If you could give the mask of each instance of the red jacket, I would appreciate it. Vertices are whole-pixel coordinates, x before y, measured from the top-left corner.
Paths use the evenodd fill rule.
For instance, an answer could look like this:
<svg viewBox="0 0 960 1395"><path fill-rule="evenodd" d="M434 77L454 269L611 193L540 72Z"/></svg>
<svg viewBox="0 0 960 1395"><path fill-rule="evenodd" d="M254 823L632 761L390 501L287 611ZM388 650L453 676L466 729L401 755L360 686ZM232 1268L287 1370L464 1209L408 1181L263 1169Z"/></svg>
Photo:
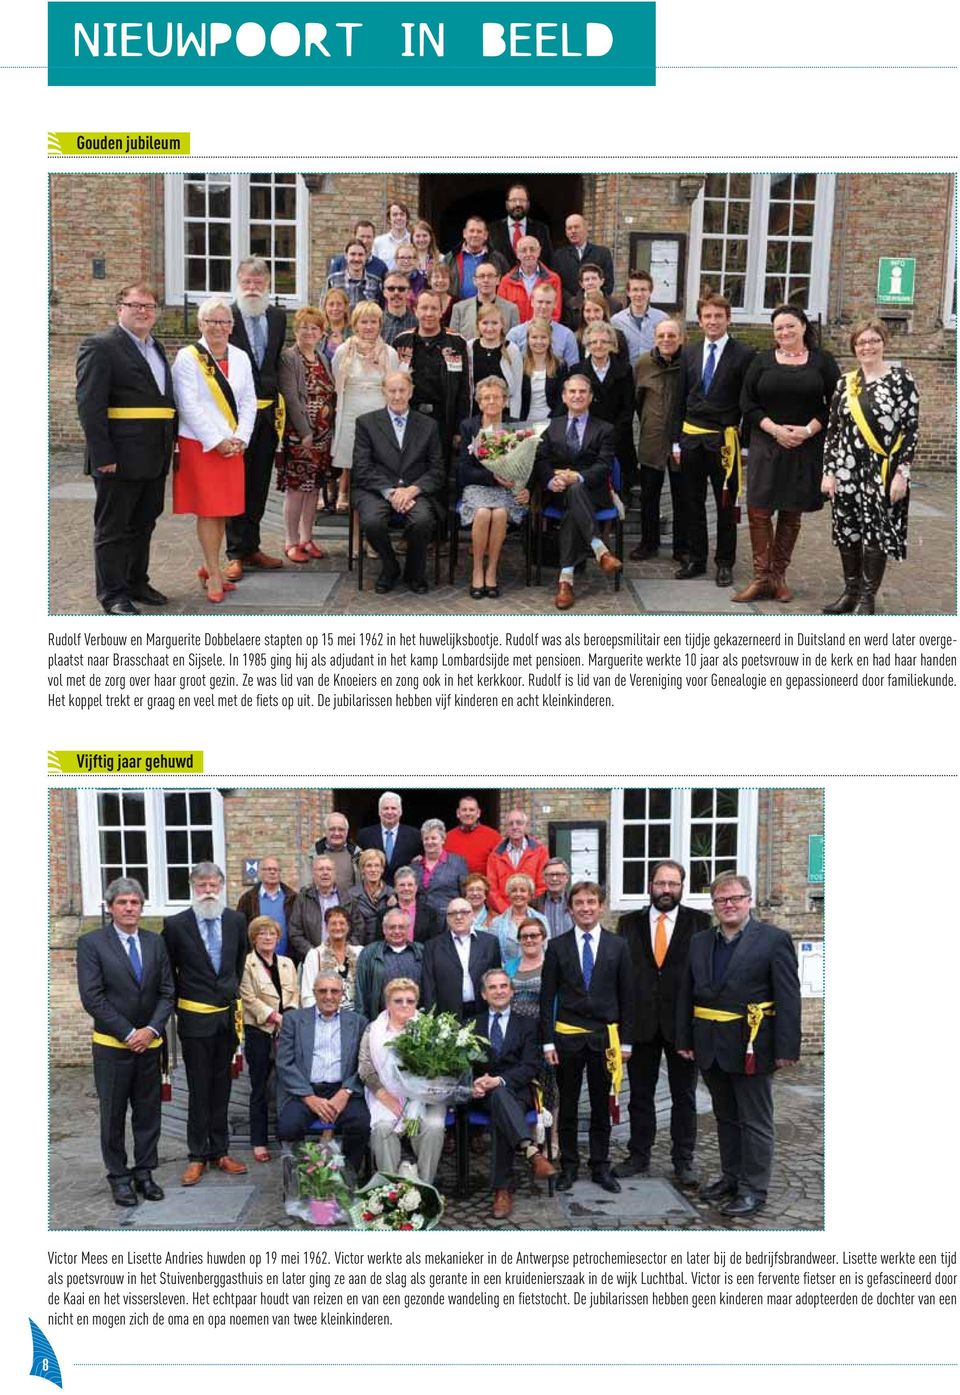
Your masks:
<svg viewBox="0 0 960 1395"><path fill-rule="evenodd" d="M517 305L520 323L524 323L532 318L532 304L527 292L518 264L500 280L497 294ZM538 284L545 283L552 285L556 294L552 316L554 320L559 321L562 313L562 284L559 276L542 263L538 264Z"/></svg>
<svg viewBox="0 0 960 1395"><path fill-rule="evenodd" d="M500 831L478 823L471 832L465 833L460 827L455 827L448 832L444 845L447 851L461 856L466 862L471 873L486 874L489 856L501 840Z"/></svg>
<svg viewBox="0 0 960 1395"><path fill-rule="evenodd" d="M510 902L505 890L507 880L516 873L524 873L531 877L535 883L534 895L539 895L546 889L542 871L549 858L548 849L534 837L527 837L527 844L518 863L515 867L508 854L509 838L502 839L489 856L486 873L491 888L487 903L499 913L507 909Z"/></svg>

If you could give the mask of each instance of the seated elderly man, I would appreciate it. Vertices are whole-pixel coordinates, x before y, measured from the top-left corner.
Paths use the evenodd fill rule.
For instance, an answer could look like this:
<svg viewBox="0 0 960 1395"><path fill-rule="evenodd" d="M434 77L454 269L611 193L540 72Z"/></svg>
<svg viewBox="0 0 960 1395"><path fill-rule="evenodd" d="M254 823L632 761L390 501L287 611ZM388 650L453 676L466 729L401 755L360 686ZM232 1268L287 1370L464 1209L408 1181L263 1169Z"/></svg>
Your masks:
<svg viewBox="0 0 960 1395"><path fill-rule="evenodd" d="M361 952L357 963L354 999L358 1010L372 1022L384 1008L384 990L393 979L400 978L408 979L419 985L422 977L423 945L408 939L407 913L397 906L384 914L382 926L383 938L366 945Z"/></svg>
<svg viewBox="0 0 960 1395"><path fill-rule="evenodd" d="M312 883L297 894L289 919L289 934L290 952L296 963L302 963L311 949L322 944L326 913L330 908L341 904L336 878L336 865L332 857L325 854L314 857L312 865Z"/></svg>
<svg viewBox="0 0 960 1395"><path fill-rule="evenodd" d="M513 989L509 976L503 969L495 968L483 973L481 993L487 1009L477 1014L474 1025L478 1034L490 1043L486 1057L474 1063L473 1097L490 1113L492 1132L492 1184L494 1189L493 1216L497 1219L506 1219L513 1210L512 1182L514 1157L520 1147L535 1179L542 1180L554 1176L555 1168L530 1139L525 1117L531 1101L531 1087L540 1066L538 1025L535 1019L511 1012Z"/></svg>
<svg viewBox="0 0 960 1395"><path fill-rule="evenodd" d="M338 974L319 973L313 986L315 1005L284 1013L277 1054L278 1111L277 1132L282 1142L301 1141L316 1121L341 1137L344 1156L357 1175L362 1169L370 1131L370 1119L358 1071L359 1045L368 1021L360 1014L341 1007L343 990Z"/></svg>

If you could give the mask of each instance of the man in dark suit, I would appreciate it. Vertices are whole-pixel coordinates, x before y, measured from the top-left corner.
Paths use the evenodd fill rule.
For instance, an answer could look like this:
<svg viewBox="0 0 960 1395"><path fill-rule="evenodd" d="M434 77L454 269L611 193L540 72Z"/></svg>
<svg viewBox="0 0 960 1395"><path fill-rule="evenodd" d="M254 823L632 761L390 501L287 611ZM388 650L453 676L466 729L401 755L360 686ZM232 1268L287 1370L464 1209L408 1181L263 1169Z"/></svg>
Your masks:
<svg viewBox="0 0 960 1395"><path fill-rule="evenodd" d="M727 298L711 292L701 297L697 305L698 320L705 337L701 343L686 346L682 352L683 378L681 389L682 420L679 425L681 488L688 523L689 559L675 574L677 580L691 579L706 574L708 553L706 498L708 484L713 490L717 508L716 561L716 584L721 587L731 586L736 555L737 503L740 485L739 449L740 397L746 370L755 352L729 335L731 307Z"/></svg>
<svg viewBox="0 0 960 1395"><path fill-rule="evenodd" d="M501 967L500 945L497 936L487 932L471 930L474 911L465 899L457 897L450 901L447 908L447 928L428 942L424 948L421 1002L423 1007L451 1013L465 1021L475 1016L481 1002L482 977L487 970Z"/></svg>
<svg viewBox="0 0 960 1395"><path fill-rule="evenodd" d="M244 567L259 569L275 569L282 566L282 561L263 552L260 545L260 525L266 505L277 444L278 368L286 334L286 310L269 303L270 268L262 258L252 257L241 261L237 270L233 328L229 342L249 355L259 407L253 433L244 454L245 474L244 512L226 521L226 548L229 561L224 573L226 579L235 582L242 577Z"/></svg>
<svg viewBox="0 0 960 1395"><path fill-rule="evenodd" d="M137 1192L149 1201L163 1200L164 1193L151 1175L158 1162L158 1142L161 1130L161 1051L165 1025L174 1005L174 981L166 951L158 935L138 931L145 896L138 881L120 877L109 884L103 896L113 923L80 937L77 946L78 987L84 1009L93 1019L93 1068L100 1109L101 1149L114 1202L121 1207L137 1206ZM130 1105L134 1147L134 1170L128 1167L125 1143L125 1122Z"/></svg>
<svg viewBox="0 0 960 1395"><path fill-rule="evenodd" d="M723 1216L748 1218L764 1206L769 1185L774 1147L773 1072L798 1061L801 1043L801 999L796 956L791 936L783 929L751 918L751 884L744 875L727 873L715 879L710 891L718 927L696 932L691 941L687 970L678 993L676 1050L689 1061L696 1061L710 1090L716 1121L722 1176L699 1193L706 1201L719 1203Z"/></svg>
<svg viewBox="0 0 960 1395"><path fill-rule="evenodd" d="M629 1062L633 1033L634 996L628 949L623 940L602 928L603 891L595 882L579 881L570 888L570 907L575 923L574 929L548 942L542 973L541 1000L541 1034L546 1060L557 1069L560 1117L559 1134L561 1170L557 1190L570 1190L579 1171L578 1110L583 1075L586 1070L590 1102L589 1163L592 1180L612 1194L622 1190L609 1163L612 1093L624 1062Z"/></svg>
<svg viewBox="0 0 960 1395"><path fill-rule="evenodd" d="M592 385L582 374L574 373L565 382L562 393L567 413L552 420L539 440L534 469L547 500L563 508L564 514L560 527L560 572L555 602L557 609L568 610L574 606L574 573L576 565L592 552L604 574L614 574L622 568L622 563L607 547L598 534L594 511L611 506L610 474L614 458L615 435L613 426L590 415Z"/></svg>
<svg viewBox="0 0 960 1395"><path fill-rule="evenodd" d="M148 576L150 544L156 521L163 510L165 483L176 433L172 378L162 346L152 335L158 308L155 290L142 282L123 287L117 298L117 325L106 333L85 339L79 348L76 367L78 412L86 443L84 467L95 485L94 543L97 598L107 614L137 614L136 599L151 605L166 605L167 597L150 585Z"/></svg>
<svg viewBox="0 0 960 1395"><path fill-rule="evenodd" d="M372 848L383 852L386 859L385 880L390 885L398 869L412 862L423 853L419 830L402 822L402 802L400 796L393 792L383 792L378 801L379 823L359 829L357 836L357 845L361 850Z"/></svg>
<svg viewBox="0 0 960 1395"><path fill-rule="evenodd" d="M708 914L681 905L686 871L678 862L668 860L656 863L650 871L649 906L621 917L617 931L629 947L635 991L635 1034L628 1070L630 1085L630 1138L628 1159L617 1166L618 1177L647 1174L657 1126L655 1102L661 1059L665 1055L671 1099L671 1155L676 1179L682 1187L696 1186L697 1178L693 1163L697 1129L696 1110L697 1065L679 1055L675 1048L677 992L686 970L691 935L710 926Z"/></svg>
<svg viewBox="0 0 960 1395"><path fill-rule="evenodd" d="M565 222L565 229L568 245L558 248L549 264L559 274L566 297L577 297L582 289L579 279L580 267L585 264L594 264L600 269L602 278L600 288L605 296L611 298L615 284L612 254L608 247L590 241L586 222L581 213L569 214Z"/></svg>
<svg viewBox="0 0 960 1395"><path fill-rule="evenodd" d="M507 217L496 221L490 226L490 247L506 259L509 266L513 266L517 260L516 246L521 237L529 235L536 238L540 244L542 261L552 268L554 253L549 228L545 223L529 217L530 201L529 190L522 184L515 184L508 187L505 204Z"/></svg>
<svg viewBox="0 0 960 1395"><path fill-rule="evenodd" d="M487 970L482 977L481 993L487 1009L478 1013L474 1024L478 1034L490 1043L487 1054L473 1065L473 1097L490 1112L492 1131L492 1159L493 1215L495 1219L505 1219L513 1212L512 1186L514 1155L520 1147L535 1179L544 1180L554 1175L555 1168L530 1139L525 1116L531 1101L531 1086L539 1070L541 1058L536 1020L511 1012L513 987L507 973L500 968Z"/></svg>
<svg viewBox="0 0 960 1395"><path fill-rule="evenodd" d="M320 972L313 986L316 1005L285 1012L278 1043L277 1062L278 1111L278 1136L285 1142L301 1141L318 1119L341 1137L344 1156L357 1175L361 1172L370 1134L370 1118L358 1072L359 1045L368 1020L360 1014L341 1007L343 988L339 975Z"/></svg>
<svg viewBox="0 0 960 1395"><path fill-rule="evenodd" d="M374 589L381 595L393 590L402 573L388 533L391 520L395 515L403 519L407 550L405 578L413 594L427 593L426 567L428 547L442 504L445 476L440 439L435 422L409 408L413 389L409 374L394 371L385 378L386 408L359 416L356 425L353 468L353 484L362 530L382 561L381 570Z"/></svg>
<svg viewBox="0 0 960 1395"><path fill-rule="evenodd" d="M228 1154L228 1109L232 1078L232 1064L237 1042L235 1018L240 982L248 949L247 921L237 912L222 907L224 874L213 862L199 862L191 872L192 907L164 920L163 937L173 969L177 994L177 1023L188 1086L187 1136L189 1163L180 1180L183 1186L198 1184L208 1163L229 1175L245 1174L248 1168Z"/></svg>

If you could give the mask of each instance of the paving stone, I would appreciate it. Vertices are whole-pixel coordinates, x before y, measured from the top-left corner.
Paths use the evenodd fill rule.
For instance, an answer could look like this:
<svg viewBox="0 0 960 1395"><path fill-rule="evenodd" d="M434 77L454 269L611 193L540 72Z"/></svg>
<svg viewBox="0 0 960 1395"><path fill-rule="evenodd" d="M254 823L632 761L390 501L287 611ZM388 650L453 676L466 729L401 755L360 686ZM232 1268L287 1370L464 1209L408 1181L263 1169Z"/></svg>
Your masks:
<svg viewBox="0 0 960 1395"><path fill-rule="evenodd" d="M621 1179L621 1194L610 1195L589 1179L579 1179L568 1192L561 1193L561 1209L572 1224L615 1215L620 1223L628 1225L637 1222L674 1222L683 1218L696 1218L697 1212L666 1179Z"/></svg>
<svg viewBox="0 0 960 1395"><path fill-rule="evenodd" d="M633 590L640 608L647 613L708 614L733 614L756 613L756 607L750 604L736 604L731 600L732 588L718 588L711 573L701 579L695 579L682 582L628 579L627 585Z"/></svg>
<svg viewBox="0 0 960 1395"><path fill-rule="evenodd" d="M127 1212L122 1224L138 1230L193 1229L214 1230L241 1227L244 1213L257 1196L257 1187L253 1184L217 1182L207 1174L199 1185L186 1189L177 1182L165 1190L164 1201L152 1203L142 1202L138 1207Z"/></svg>

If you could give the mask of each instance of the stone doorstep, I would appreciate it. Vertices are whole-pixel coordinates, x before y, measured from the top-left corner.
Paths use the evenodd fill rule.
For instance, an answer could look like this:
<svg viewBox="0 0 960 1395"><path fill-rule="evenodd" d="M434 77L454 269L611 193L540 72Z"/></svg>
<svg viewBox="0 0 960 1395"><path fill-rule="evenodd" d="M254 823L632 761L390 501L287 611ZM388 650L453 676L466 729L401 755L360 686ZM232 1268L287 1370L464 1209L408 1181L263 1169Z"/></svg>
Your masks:
<svg viewBox="0 0 960 1395"><path fill-rule="evenodd" d="M576 1181L570 1191L557 1194L562 1212L569 1221L592 1220L603 1217L615 1217L618 1222L647 1222L659 1220L673 1224L699 1218L699 1212L664 1178L621 1179L621 1193L611 1195L587 1178Z"/></svg>

